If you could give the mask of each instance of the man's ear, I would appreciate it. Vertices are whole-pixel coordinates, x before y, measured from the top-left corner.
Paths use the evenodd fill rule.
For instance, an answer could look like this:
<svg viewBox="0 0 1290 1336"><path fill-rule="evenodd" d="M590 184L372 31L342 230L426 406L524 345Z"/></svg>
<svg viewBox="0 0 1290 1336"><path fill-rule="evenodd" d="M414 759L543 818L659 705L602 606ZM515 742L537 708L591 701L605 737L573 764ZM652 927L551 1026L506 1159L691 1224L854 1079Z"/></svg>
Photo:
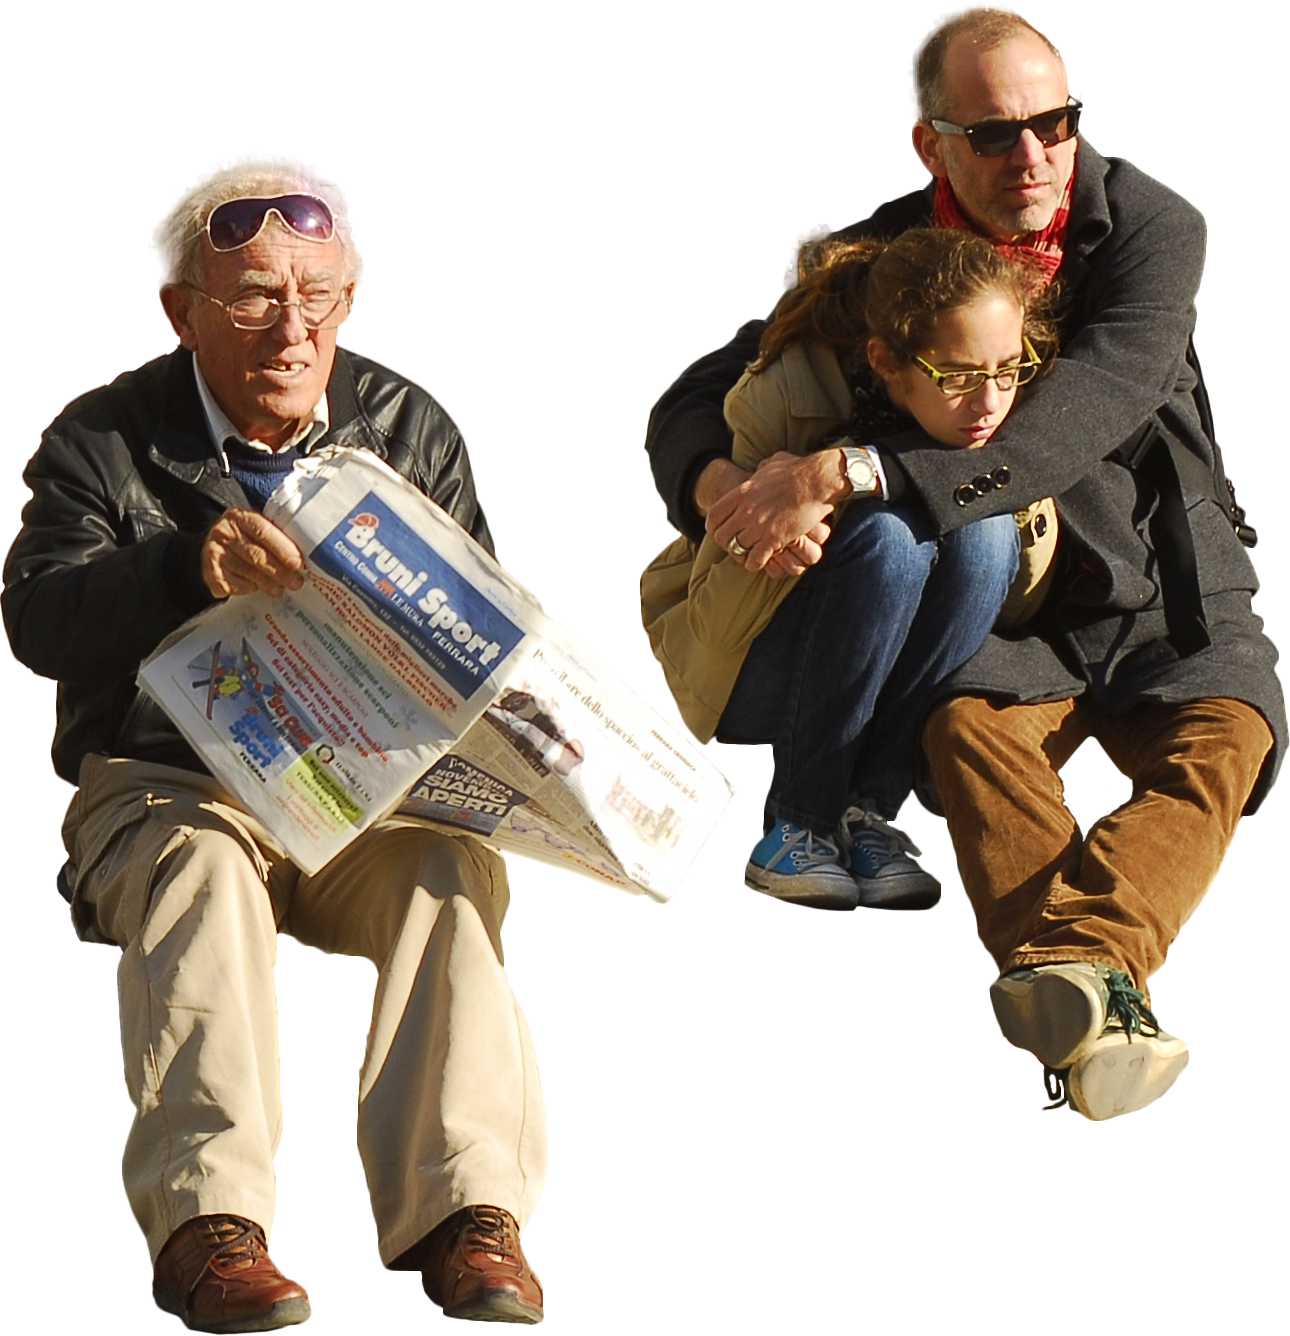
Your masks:
<svg viewBox="0 0 1290 1336"><path fill-rule="evenodd" d="M195 352L197 348L196 333L191 322L191 308L196 299L191 289L181 284L167 284L161 288L160 297L163 308L183 347Z"/></svg>
<svg viewBox="0 0 1290 1336"><path fill-rule="evenodd" d="M948 171L942 152L943 138L929 123L921 121L914 125L912 133L913 145L920 159L934 177L940 178L948 176Z"/></svg>

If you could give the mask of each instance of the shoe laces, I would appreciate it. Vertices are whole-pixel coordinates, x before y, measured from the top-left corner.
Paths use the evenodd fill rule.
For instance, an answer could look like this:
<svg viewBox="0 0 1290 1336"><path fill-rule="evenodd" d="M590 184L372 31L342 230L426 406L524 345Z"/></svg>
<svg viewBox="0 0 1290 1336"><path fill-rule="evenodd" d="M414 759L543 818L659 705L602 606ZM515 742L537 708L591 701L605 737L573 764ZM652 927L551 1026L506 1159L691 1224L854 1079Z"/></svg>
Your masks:
<svg viewBox="0 0 1290 1336"><path fill-rule="evenodd" d="M520 1259L518 1232L513 1218L501 1208L481 1205L470 1207L463 1227L462 1246L466 1252L483 1252L498 1262L518 1264Z"/></svg>
<svg viewBox="0 0 1290 1336"><path fill-rule="evenodd" d="M243 1270L255 1265L261 1258L267 1256L267 1249L262 1231L258 1225L235 1216L226 1215L211 1217L208 1224L210 1239L215 1245L211 1250L208 1263L217 1262L222 1266Z"/></svg>
<svg viewBox="0 0 1290 1336"><path fill-rule="evenodd" d="M922 857L922 852L906 834L876 812L857 806L847 808L840 823L841 842L848 851L857 847L880 848L884 852L903 852L916 857Z"/></svg>
<svg viewBox="0 0 1290 1336"><path fill-rule="evenodd" d="M1133 1035L1146 1032L1149 1036L1160 1034L1160 1027L1147 1003L1145 994L1134 986L1132 980L1124 971L1109 969L1103 978L1107 991L1107 1021L1104 1030L1123 1030L1129 1043Z"/></svg>
<svg viewBox="0 0 1290 1336"><path fill-rule="evenodd" d="M1048 1098L1054 1102L1044 1106L1044 1112L1059 1108L1069 1104L1069 1076L1070 1068L1056 1069L1044 1066L1045 1087Z"/></svg>
<svg viewBox="0 0 1290 1336"><path fill-rule="evenodd" d="M263 1229L252 1221L227 1212L192 1218L174 1232L157 1259L154 1271L154 1292L160 1305L170 1311L190 1315L195 1296L205 1281L210 1280L221 1286L237 1282L237 1273L263 1268L262 1275L278 1274L269 1258Z"/></svg>
<svg viewBox="0 0 1290 1336"><path fill-rule="evenodd" d="M823 865L838 865L839 853L836 843L829 838L816 835L806 828L796 827L792 835L785 838L782 846L768 862L766 870L772 870L782 861L787 860L800 873Z"/></svg>

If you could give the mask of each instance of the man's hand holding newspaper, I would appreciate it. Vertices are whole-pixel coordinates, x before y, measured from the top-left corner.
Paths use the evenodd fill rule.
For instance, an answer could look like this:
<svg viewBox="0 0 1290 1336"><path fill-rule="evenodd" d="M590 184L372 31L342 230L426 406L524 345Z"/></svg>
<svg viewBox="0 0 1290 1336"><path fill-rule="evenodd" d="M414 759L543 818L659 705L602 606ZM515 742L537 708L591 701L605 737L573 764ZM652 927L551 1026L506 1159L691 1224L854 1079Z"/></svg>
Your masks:
<svg viewBox="0 0 1290 1336"><path fill-rule="evenodd" d="M537 602L434 504L370 453L334 447L303 461L264 512L305 554L304 585L273 598L263 592L214 605L168 639L140 669L140 684L166 710L216 777L277 835L289 856L306 872L316 871L368 825L392 813L469 829L493 844L662 899L669 897L729 798L729 786L695 746L648 708L546 618Z"/></svg>
<svg viewBox="0 0 1290 1336"><path fill-rule="evenodd" d="M299 589L303 581L303 562L299 551L280 529L256 511L235 508L226 511L207 534L201 553L202 578L210 592L219 599L262 591L276 597L287 589Z"/></svg>

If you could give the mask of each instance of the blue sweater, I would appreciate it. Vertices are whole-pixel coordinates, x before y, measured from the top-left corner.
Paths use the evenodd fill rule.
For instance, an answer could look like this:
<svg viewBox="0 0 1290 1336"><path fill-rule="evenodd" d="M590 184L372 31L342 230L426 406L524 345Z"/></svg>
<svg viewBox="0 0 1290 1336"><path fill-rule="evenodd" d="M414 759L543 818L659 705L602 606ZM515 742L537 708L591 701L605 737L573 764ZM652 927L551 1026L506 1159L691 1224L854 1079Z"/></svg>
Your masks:
<svg viewBox="0 0 1290 1336"><path fill-rule="evenodd" d="M225 450L232 475L243 488L252 507L261 513L269 497L278 486L291 472L296 461L305 456L299 445L274 454L252 448L230 437L225 443Z"/></svg>

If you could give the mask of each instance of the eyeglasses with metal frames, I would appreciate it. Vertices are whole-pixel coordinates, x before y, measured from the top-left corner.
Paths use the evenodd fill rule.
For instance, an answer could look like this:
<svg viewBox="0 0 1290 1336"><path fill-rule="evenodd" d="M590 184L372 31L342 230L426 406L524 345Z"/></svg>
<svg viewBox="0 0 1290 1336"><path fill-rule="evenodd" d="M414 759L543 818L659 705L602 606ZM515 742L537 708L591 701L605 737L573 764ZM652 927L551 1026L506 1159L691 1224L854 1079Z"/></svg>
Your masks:
<svg viewBox="0 0 1290 1336"><path fill-rule="evenodd" d="M956 397L976 392L988 380L993 380L1000 392L1007 392L1032 380L1043 363L1029 340L1023 336L1023 348L1027 360L991 371L976 369L942 372L917 355L911 357L911 361L948 397Z"/></svg>
<svg viewBox="0 0 1290 1336"><path fill-rule="evenodd" d="M226 312L235 327L244 330L262 330L274 327L286 309L294 307L299 311L302 322L308 330L319 330L339 327L347 318L352 308L352 296L347 290L335 295L329 292L321 296L286 302L261 294L253 294L238 298L231 303L223 301L190 284L192 290ZM339 309L339 318L331 319Z"/></svg>

